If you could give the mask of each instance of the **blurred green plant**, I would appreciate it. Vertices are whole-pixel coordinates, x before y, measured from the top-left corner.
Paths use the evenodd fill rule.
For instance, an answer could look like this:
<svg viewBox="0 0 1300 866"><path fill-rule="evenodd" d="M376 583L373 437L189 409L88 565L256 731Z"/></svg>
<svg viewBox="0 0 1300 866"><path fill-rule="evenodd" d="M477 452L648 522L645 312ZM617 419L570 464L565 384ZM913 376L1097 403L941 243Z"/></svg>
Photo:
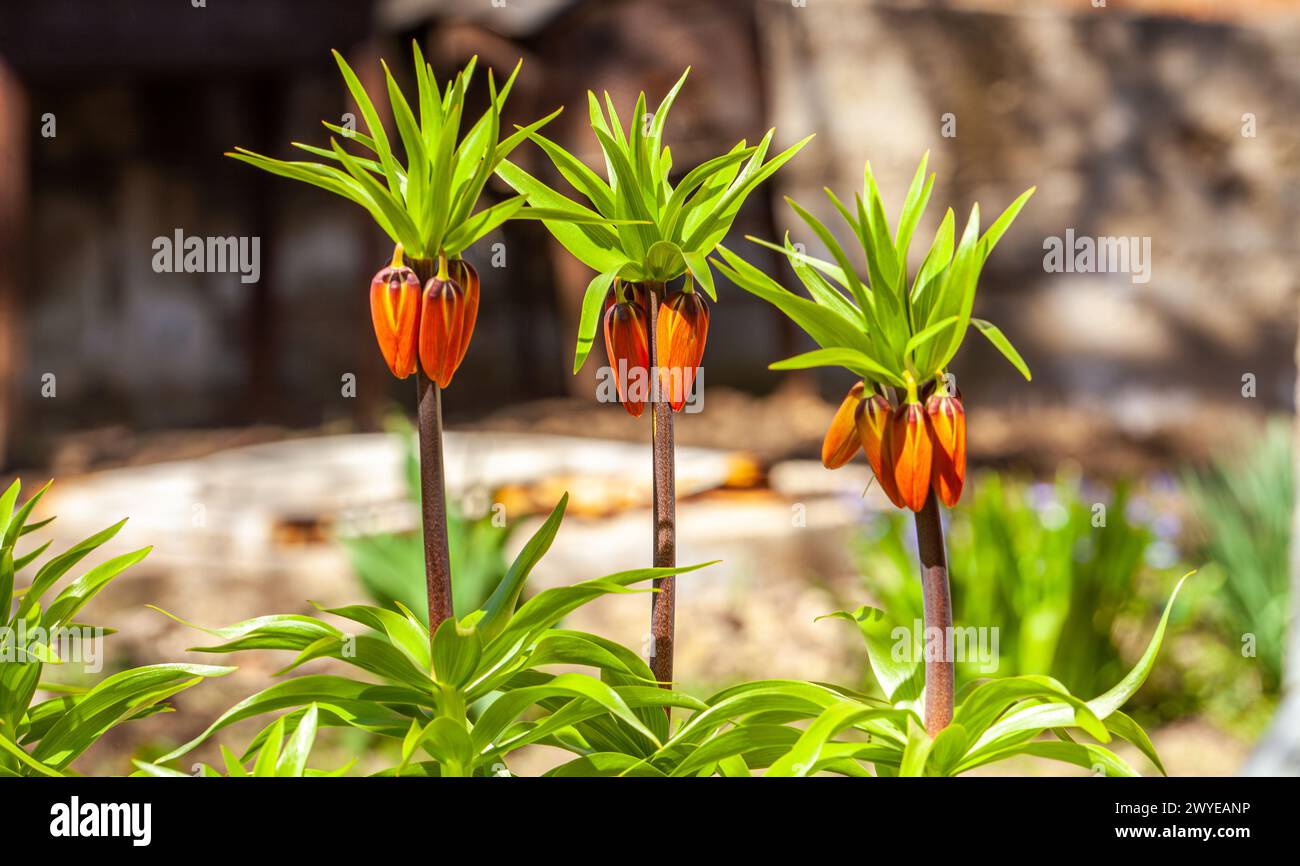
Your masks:
<svg viewBox="0 0 1300 866"><path fill-rule="evenodd" d="M1289 420L1270 423L1260 446L1232 459L1218 460L1205 472L1188 472L1182 477L1194 523L1188 537L1208 562L1208 578L1216 582L1219 607L1217 620L1226 640L1238 648L1248 635L1253 636L1261 683L1267 693L1276 694L1281 684L1285 632L1289 616L1290 541L1294 494L1292 432Z"/></svg>
<svg viewBox="0 0 1300 866"><path fill-rule="evenodd" d="M353 568L367 594L380 605L396 611L401 604L416 613L427 624L427 609L423 603L426 596L423 543L419 531L399 533L381 533L341 539ZM467 520L450 507L447 519L450 559L456 579L453 583L453 602L456 611L472 611L480 606L506 571L504 548L508 535L507 529L493 525L490 516Z"/></svg>
<svg viewBox="0 0 1300 866"><path fill-rule="evenodd" d="M953 592L964 601L956 624L999 628L999 675L1047 672L1075 693L1097 693L1119 677L1125 669L1122 633L1145 622L1150 606L1133 592L1147 568L1146 557L1155 533L1128 517L1129 484L1119 482L1104 501L1084 496L1079 476L1067 469L1050 484L1030 484L1007 479L992 471L983 474L964 508L953 511L948 539ZM893 514L882 517L859 545L858 559L868 587L890 619L907 623L922 617L921 589L914 576L915 549L910 547L906 521ZM969 660L955 664L959 684L990 674L980 661Z"/></svg>
<svg viewBox="0 0 1300 866"><path fill-rule="evenodd" d="M131 775L161 777L184 777L192 775L207 777L341 777L356 763L355 759L337 770L329 771L314 770L306 766L318 730L319 708L314 702L305 711L291 735L286 732L286 719L282 716L272 725L255 754L255 759L250 767L223 744L221 750L225 772L205 763L196 764L191 775L160 764L137 760L133 762L138 771Z"/></svg>
<svg viewBox="0 0 1300 866"><path fill-rule="evenodd" d="M58 656L64 647L83 655L89 651L83 642L94 641L113 631L75 621L81 609L117 576L146 557L151 549L147 547L105 560L63 587L51 600L45 598L71 569L117 534L126 521L116 523L46 560L25 586L15 586L16 576L35 563L53 543L48 541L24 553L15 553L19 540L54 521L27 522L50 482L16 508L21 484L17 479L0 496L0 776L71 776L70 764L117 724L169 711L167 699L209 677L227 675L235 668L180 664L160 664L130 669L109 676L88 687L42 680L46 666L75 661ZM38 691L55 696L36 702Z"/></svg>
<svg viewBox="0 0 1300 866"><path fill-rule="evenodd" d="M417 529L409 532L344 536L339 539L365 591L380 605L396 611L399 603L414 612L427 625L425 566L422 534ZM447 519L450 560L455 579L452 584L454 607L459 613L477 610L506 573L507 567L504 550L508 535L507 529L494 524L490 515L477 518L464 518L453 505L449 505ZM420 496L420 471L414 431L404 416L398 415L388 423L389 432L400 438L404 451L408 494L412 504L418 507Z"/></svg>

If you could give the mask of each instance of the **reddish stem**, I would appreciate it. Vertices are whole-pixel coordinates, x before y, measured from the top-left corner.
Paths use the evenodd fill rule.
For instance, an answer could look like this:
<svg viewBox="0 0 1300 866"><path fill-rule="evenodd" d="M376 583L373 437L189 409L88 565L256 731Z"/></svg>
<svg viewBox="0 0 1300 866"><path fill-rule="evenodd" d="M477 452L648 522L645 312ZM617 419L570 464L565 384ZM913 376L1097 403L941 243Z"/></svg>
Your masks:
<svg viewBox="0 0 1300 866"><path fill-rule="evenodd" d="M441 389L419 369L417 375L418 425L422 528L424 545L429 625L432 634L443 621L454 615L446 513L446 490L442 442ZM411 260L411 266L423 284L434 275L437 264L434 259Z"/></svg>
<svg viewBox="0 0 1300 866"><path fill-rule="evenodd" d="M652 418L653 521L653 566L670 568L675 566L675 491L673 413L665 395L655 388ZM653 581L656 591L651 598L651 638L650 667L656 679L665 688L671 687L673 675L675 600L675 578L668 577ZM658 283L646 283L649 312L649 355L653 381L657 384L658 351L657 338L658 307L665 287Z"/></svg>
<svg viewBox="0 0 1300 866"><path fill-rule="evenodd" d="M931 491L922 510L914 515L921 567L925 634L922 643L927 650L925 661L925 725L928 734L933 738L951 722L953 713L954 685L951 638L953 621L946 555L938 502ZM929 649L933 644L928 640L932 628L938 629L938 659L931 659Z"/></svg>

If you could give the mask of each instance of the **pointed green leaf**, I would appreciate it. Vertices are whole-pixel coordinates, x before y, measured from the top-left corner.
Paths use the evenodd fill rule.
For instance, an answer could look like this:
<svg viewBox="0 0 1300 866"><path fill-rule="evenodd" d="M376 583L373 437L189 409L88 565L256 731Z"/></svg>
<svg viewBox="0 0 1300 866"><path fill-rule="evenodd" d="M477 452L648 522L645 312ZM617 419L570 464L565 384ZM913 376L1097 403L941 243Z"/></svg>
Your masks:
<svg viewBox="0 0 1300 866"><path fill-rule="evenodd" d="M992 343L1023 376L1028 381L1032 379L1029 368L1019 353L1001 331L1001 330L991 323L983 319L971 318L971 324Z"/></svg>
<svg viewBox="0 0 1300 866"><path fill-rule="evenodd" d="M590 282L584 294L578 331L573 371L575 375L580 371L592 349L598 329L605 299L618 273L618 268L597 275Z"/></svg>

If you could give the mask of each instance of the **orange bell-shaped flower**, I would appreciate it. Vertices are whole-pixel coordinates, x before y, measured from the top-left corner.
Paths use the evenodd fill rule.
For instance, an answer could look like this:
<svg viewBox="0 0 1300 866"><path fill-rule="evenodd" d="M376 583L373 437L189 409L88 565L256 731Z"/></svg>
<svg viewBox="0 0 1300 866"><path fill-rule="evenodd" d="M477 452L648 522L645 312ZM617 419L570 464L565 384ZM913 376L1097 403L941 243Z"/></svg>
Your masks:
<svg viewBox="0 0 1300 866"><path fill-rule="evenodd" d="M860 402L855 414L855 421L861 443L878 482L891 503L900 508L905 507L895 482L892 464L887 458L886 442L894 416L894 410L888 399L876 392Z"/></svg>
<svg viewBox="0 0 1300 866"><path fill-rule="evenodd" d="M893 480L902 504L914 511L921 511L930 492L933 449L925 408L917 399L915 384L909 383L908 400L900 405L886 429L885 443L886 459L893 473Z"/></svg>
<svg viewBox="0 0 1300 866"><path fill-rule="evenodd" d="M927 420L933 445L932 486L937 497L948 507L955 505L962 493L966 471L966 422L964 409L959 389L953 393L937 390L928 397L925 405Z"/></svg>
<svg viewBox="0 0 1300 866"><path fill-rule="evenodd" d="M470 334L466 332L467 291L452 275L453 271L463 277L472 272L468 265L447 263L444 259L437 276L430 278L425 285L422 298L419 334L419 359L425 374L442 388L448 386L464 354ZM475 291L474 313L477 314L477 291ZM473 320L468 323L472 331Z"/></svg>
<svg viewBox="0 0 1300 866"><path fill-rule="evenodd" d="M476 269L464 260L457 259L449 262L449 272L455 282L464 290L464 311L456 362L456 369L462 363L466 355L473 333L477 318L480 294L480 281Z"/></svg>
<svg viewBox="0 0 1300 866"><path fill-rule="evenodd" d="M408 377L417 370L417 349L421 299L420 282L412 269L403 265L403 249L399 244L395 249L391 264L377 273L371 281L370 300L373 325L381 352L391 372L400 379Z"/></svg>
<svg viewBox="0 0 1300 866"><path fill-rule="evenodd" d="M864 383L858 382L850 390L836 412L827 431L822 445L821 458L824 466L828 469L838 469L850 460L862 444L855 418L858 407L862 401L865 388Z"/></svg>
<svg viewBox="0 0 1300 866"><path fill-rule="evenodd" d="M657 360L661 395L668 401L674 411L681 411L694 385L705 347L709 323L709 311L703 297L692 289L672 292L661 305L658 311L656 341L658 355Z"/></svg>
<svg viewBox="0 0 1300 866"><path fill-rule="evenodd" d="M608 359L615 377L618 396L626 411L634 417L639 417L644 410L650 386L648 320L644 297L639 286L617 283L606 298L603 328Z"/></svg>

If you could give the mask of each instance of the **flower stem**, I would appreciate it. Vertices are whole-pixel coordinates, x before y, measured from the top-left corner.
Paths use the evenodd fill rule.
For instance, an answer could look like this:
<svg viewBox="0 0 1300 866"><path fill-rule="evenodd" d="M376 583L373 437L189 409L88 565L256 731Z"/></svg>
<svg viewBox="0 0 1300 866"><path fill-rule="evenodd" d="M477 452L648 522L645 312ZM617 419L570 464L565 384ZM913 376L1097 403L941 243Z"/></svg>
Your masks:
<svg viewBox="0 0 1300 866"><path fill-rule="evenodd" d="M954 685L951 638L953 619L945 546L937 499L931 490L922 510L915 515L915 521L921 568L925 633L923 643L927 650L925 657L925 726L928 734L933 738L950 723L953 715ZM930 629L937 629L937 658L931 658L929 635L936 633Z"/></svg>
<svg viewBox="0 0 1300 866"><path fill-rule="evenodd" d="M675 566L675 490L673 414L665 393L660 393L658 374L657 318L659 305L664 291L663 283L646 283L649 312L649 356L653 382L652 443L653 498L653 566L670 568ZM655 590L651 597L651 646L649 663L656 680L666 688L672 687L673 673L675 598L675 579L668 577L653 581Z"/></svg>
<svg viewBox="0 0 1300 866"><path fill-rule="evenodd" d="M425 558L429 626L431 635L443 621L453 616L451 573L447 530L445 477L443 461L441 399L441 390L422 370L417 370L417 401L422 528ZM433 276L437 263L431 259L416 259L409 262L422 283Z"/></svg>
<svg viewBox="0 0 1300 866"><path fill-rule="evenodd" d="M451 577L446 518L445 481L443 462L440 388L421 371L417 371L419 448L422 519L430 632L435 631L440 623L453 615Z"/></svg>

